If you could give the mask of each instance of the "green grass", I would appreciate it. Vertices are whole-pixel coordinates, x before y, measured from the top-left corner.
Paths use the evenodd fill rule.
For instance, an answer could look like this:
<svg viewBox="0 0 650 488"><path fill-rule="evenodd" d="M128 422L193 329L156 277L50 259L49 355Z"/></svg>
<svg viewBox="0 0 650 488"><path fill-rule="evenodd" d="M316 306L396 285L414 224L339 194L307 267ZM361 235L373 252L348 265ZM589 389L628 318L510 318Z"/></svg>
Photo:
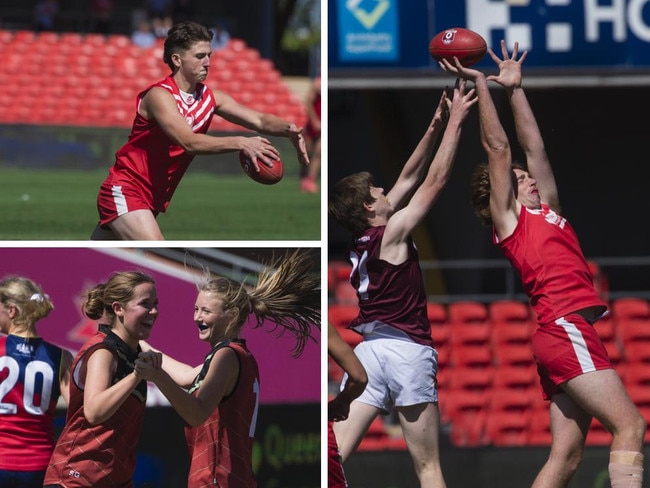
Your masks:
<svg viewBox="0 0 650 488"><path fill-rule="evenodd" d="M268 186L257 184L244 175L221 175L198 171L190 171L184 177L172 200L167 212L157 218L166 240L320 240L320 194L304 194L299 191L297 176L288 173L278 185ZM24 169L0 167L0 240L88 240L98 218L96 207L97 191L106 174L105 169L91 171Z"/></svg>

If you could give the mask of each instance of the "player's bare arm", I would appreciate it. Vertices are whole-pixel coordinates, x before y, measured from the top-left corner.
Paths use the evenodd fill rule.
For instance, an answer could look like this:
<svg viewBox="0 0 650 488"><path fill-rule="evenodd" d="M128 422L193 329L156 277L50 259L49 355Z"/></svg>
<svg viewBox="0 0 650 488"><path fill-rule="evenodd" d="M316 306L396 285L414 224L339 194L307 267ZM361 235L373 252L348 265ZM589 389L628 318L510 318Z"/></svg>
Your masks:
<svg viewBox="0 0 650 488"><path fill-rule="evenodd" d="M111 352L102 348L92 353L88 359L85 368L84 409L84 416L90 424L95 425L103 422L109 418L116 412L140 381L135 374L131 373L116 383L112 384L112 377L116 368L117 361Z"/></svg>
<svg viewBox="0 0 650 488"><path fill-rule="evenodd" d="M341 392L328 403L328 418L332 421L341 421L348 418L350 403L355 399L364 391L368 380L365 369L350 346L343 340L334 326L328 322L328 353L333 360L348 374L348 378Z"/></svg>
<svg viewBox="0 0 650 488"><path fill-rule="evenodd" d="M417 186L422 180L430 162L433 149L448 120L449 113L447 93L447 88L442 92L432 119L424 135L405 164L397 180L391 189L387 193L388 200L394 209L398 210L402 207L408 197L412 195Z"/></svg>
<svg viewBox="0 0 650 488"><path fill-rule="evenodd" d="M204 422L212 413L227 394L231 393L235 386L239 372L239 363L235 352L228 348L223 348L215 353L207 373L195 397L191 395L177 384L164 370L154 368L151 363L139 358L136 362L135 372L139 378L154 382L160 390L170 402L178 414L191 426L197 426Z"/></svg>
<svg viewBox="0 0 650 488"><path fill-rule="evenodd" d="M265 135L280 137L287 137L291 142L296 150L299 163L303 165L309 165L309 160L302 128L275 115L256 111L246 106L239 103L226 93L215 90L214 93L217 106L216 113L229 121L258 132Z"/></svg>
<svg viewBox="0 0 650 488"><path fill-rule="evenodd" d="M489 49L489 54L499 69L499 74L495 76L488 76L486 79L495 81L505 88L509 98L513 114L518 141L526 156L527 166L530 174L536 181L542 200L558 213L560 210L558 193L556 183L539 128L522 86L521 66L527 55L525 50L518 59L518 45L516 41L511 55L509 55L505 43L502 39L501 44L502 59Z"/></svg>
<svg viewBox="0 0 650 488"><path fill-rule="evenodd" d="M406 206L394 214L387 223L382 244L381 257L396 264L406 259L407 250L405 244L407 238L430 210L449 178L456 155L461 133L462 125L472 107L477 101L474 88L466 92L466 85L465 81L459 81L455 85L453 99L449 103L449 119L439 147L428 170L426 177Z"/></svg>

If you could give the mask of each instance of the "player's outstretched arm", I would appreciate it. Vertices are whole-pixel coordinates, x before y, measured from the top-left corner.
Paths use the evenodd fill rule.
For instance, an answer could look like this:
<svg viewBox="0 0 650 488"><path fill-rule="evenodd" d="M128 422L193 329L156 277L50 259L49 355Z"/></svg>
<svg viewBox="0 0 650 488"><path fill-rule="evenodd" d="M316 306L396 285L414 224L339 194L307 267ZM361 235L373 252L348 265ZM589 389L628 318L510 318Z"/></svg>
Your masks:
<svg viewBox="0 0 650 488"><path fill-rule="evenodd" d="M471 108L477 101L474 89L468 90L465 81L458 80L453 91L453 98L447 102L449 106L449 119L440 144L429 167L424 180L417 189L407 205L392 216L387 224L382 245L382 257L392 262L402 262L399 256L391 256L389 249L395 244L403 242L429 211L447 182L455 159L460 139L462 126ZM395 248L396 253L401 253L405 251Z"/></svg>
<svg viewBox="0 0 650 488"><path fill-rule="evenodd" d="M517 41L510 56L505 43L502 39L501 44L502 60L490 49L489 54L499 69L499 74L495 76L489 76L487 80L493 80L502 85L506 90L513 113L518 141L525 154L528 169L531 177L535 179L542 200L554 210L560 213L559 198L557 188L551 165L546 152L544 142L535 117L522 87L522 64L528 54L525 50L518 59L518 45Z"/></svg>
<svg viewBox="0 0 650 488"><path fill-rule="evenodd" d="M145 353L154 352L160 354L162 361L161 360L162 369L171 377L174 382L182 387L189 387L199 373L203 365L194 366L181 362L166 354L154 348L147 341L140 341L140 346L144 354Z"/></svg>
<svg viewBox="0 0 650 488"><path fill-rule="evenodd" d="M397 210L403 206L407 198L412 195L417 186L422 180L432 159L432 153L435 145L447 122L449 116L448 99L448 89L444 89L439 100L432 119L420 141L411 155L404 165L396 182L386 195L392 207Z"/></svg>

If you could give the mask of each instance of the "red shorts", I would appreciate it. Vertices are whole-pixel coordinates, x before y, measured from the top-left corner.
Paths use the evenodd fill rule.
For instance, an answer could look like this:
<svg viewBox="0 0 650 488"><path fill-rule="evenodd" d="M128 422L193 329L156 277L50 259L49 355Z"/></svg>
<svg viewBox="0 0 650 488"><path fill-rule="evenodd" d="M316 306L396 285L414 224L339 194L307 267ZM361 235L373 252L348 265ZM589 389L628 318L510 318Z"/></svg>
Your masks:
<svg viewBox="0 0 650 488"><path fill-rule="evenodd" d="M155 217L158 213L153 208L152 203L133 187L119 186L104 181L100 188L97 201L97 206L99 214L100 225L104 226L111 222L120 216L132 211L146 209L152 211Z"/></svg>
<svg viewBox="0 0 650 488"><path fill-rule="evenodd" d="M584 373L614 368L596 330L585 318L577 314L570 314L551 323L539 327L532 338L532 346L545 399L549 400L558 390L561 384Z"/></svg>
<svg viewBox="0 0 650 488"><path fill-rule="evenodd" d="M343 470L341 457L338 446L332 426L332 422L328 420L328 488L347 488L348 486Z"/></svg>

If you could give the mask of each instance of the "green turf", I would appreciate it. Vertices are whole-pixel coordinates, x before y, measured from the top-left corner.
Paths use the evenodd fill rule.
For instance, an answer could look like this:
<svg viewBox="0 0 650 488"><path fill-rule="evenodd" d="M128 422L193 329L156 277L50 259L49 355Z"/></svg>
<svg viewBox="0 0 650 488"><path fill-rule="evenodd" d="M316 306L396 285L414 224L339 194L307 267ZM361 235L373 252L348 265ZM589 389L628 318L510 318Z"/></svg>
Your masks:
<svg viewBox="0 0 650 488"><path fill-rule="evenodd" d="M297 176L289 174L277 185L267 186L256 183L243 175L220 175L196 171L187 173L177 190L166 214L160 215L158 219L162 231L167 240L320 240L320 194L304 194L299 191ZM98 188L107 173L105 169L89 171L25 169L0 167L0 240L88 240L97 221L96 200Z"/></svg>

